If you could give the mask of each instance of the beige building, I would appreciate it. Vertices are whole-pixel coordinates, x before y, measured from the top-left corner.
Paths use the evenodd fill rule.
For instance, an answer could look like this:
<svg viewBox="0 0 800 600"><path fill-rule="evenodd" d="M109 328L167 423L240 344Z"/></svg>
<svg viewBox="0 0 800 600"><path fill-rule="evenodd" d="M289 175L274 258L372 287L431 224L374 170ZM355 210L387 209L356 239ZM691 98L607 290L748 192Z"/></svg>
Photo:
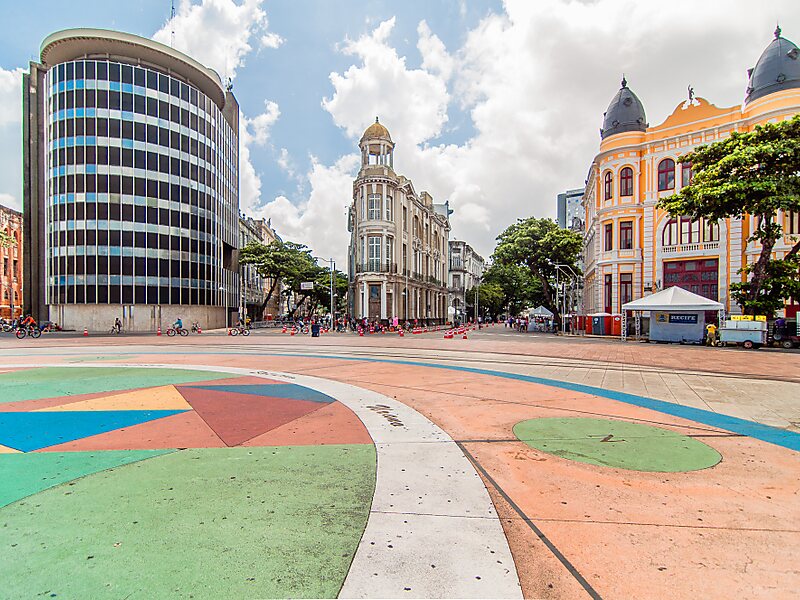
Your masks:
<svg viewBox="0 0 800 600"><path fill-rule="evenodd" d="M448 288L452 315L455 319L464 320L467 316L467 303L466 292L479 284L485 268L485 260L470 245L463 241L451 240L449 244L450 257L449 282Z"/></svg>
<svg viewBox="0 0 800 600"><path fill-rule="evenodd" d="M353 186L353 202L350 207L348 226L351 236L349 255L350 286L349 309L354 318L389 322L395 319L442 324L447 318L448 297L447 288L448 266L449 207L447 203L435 205L431 195L423 191L417 192L409 179L395 173L393 165L394 144L388 130L377 121L368 127L360 141L362 159L361 168Z"/></svg>
<svg viewBox="0 0 800 600"><path fill-rule="evenodd" d="M12 319L21 315L22 309L22 215L13 209L0 205L0 232L5 233L12 245L6 247L0 243L0 259L2 266L0 273L0 318Z"/></svg>
<svg viewBox="0 0 800 600"><path fill-rule="evenodd" d="M242 286L241 310L253 321L270 320L279 316L280 312L280 285L279 285L266 307L262 312L262 303L272 285L272 279L260 276L254 265L240 265L240 275ZM239 229L239 248L243 248L248 244L253 242L268 245L279 238L268 220L261 219L257 220L242 214L240 218Z"/></svg>

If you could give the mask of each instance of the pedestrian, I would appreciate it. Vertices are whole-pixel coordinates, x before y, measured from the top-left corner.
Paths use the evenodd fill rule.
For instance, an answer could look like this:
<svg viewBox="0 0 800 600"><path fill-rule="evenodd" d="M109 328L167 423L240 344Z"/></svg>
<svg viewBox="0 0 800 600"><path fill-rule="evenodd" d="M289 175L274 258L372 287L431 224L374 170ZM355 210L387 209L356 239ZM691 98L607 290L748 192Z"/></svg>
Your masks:
<svg viewBox="0 0 800 600"><path fill-rule="evenodd" d="M714 323L709 323L706 327L707 336L706 337L706 345L711 346L716 346L717 337L716 333L718 329Z"/></svg>

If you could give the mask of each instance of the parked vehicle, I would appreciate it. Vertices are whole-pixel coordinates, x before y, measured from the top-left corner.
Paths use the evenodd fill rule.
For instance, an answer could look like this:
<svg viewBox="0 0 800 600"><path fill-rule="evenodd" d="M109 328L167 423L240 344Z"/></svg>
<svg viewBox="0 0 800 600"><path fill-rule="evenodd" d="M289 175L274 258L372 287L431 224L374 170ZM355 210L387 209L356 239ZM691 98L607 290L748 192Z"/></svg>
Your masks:
<svg viewBox="0 0 800 600"><path fill-rule="evenodd" d="M770 337L773 345L781 347L785 349L790 349L796 347L800 347L800 329L798 329L798 322L795 318L790 320L776 321L771 324Z"/></svg>
<svg viewBox="0 0 800 600"><path fill-rule="evenodd" d="M746 349L759 348L767 343L767 325L765 321L746 321L726 320L719 330L719 340L718 345L722 346L735 345L740 345Z"/></svg>

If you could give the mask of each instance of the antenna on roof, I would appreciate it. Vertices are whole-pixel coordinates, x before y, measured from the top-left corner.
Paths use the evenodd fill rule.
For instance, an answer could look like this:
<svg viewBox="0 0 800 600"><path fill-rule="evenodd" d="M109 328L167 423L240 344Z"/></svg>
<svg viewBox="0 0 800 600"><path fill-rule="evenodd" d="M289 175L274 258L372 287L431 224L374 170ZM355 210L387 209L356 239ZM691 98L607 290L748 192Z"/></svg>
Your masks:
<svg viewBox="0 0 800 600"><path fill-rule="evenodd" d="M174 48L175 40L175 5L174 0L171 0L171 11L170 15L171 35L171 42L170 46Z"/></svg>

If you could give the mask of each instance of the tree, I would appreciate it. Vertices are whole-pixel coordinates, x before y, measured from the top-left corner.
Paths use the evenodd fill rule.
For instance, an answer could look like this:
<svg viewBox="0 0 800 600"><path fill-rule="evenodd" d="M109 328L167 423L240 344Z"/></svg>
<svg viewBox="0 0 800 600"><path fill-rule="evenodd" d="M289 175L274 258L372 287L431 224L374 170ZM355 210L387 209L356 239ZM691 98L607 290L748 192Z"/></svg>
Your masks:
<svg viewBox="0 0 800 600"><path fill-rule="evenodd" d="M500 306L495 315L506 309L510 314L517 314L527 307L540 305L544 302L541 291L542 287L540 282L533 277L528 269L518 264L507 264L493 263L484 274L483 281L488 284L496 284L502 292L503 296Z"/></svg>
<svg viewBox="0 0 800 600"><path fill-rule="evenodd" d="M315 281L313 293L311 296L314 303L312 311L322 308L323 312L330 309L330 284L331 272L329 267L322 268ZM334 270L334 285L335 303L334 310L338 311L343 310L346 303L346 295L348 288L348 280L347 275L338 270Z"/></svg>
<svg viewBox="0 0 800 600"><path fill-rule="evenodd" d="M745 275L745 281L731 284L732 298L749 314L771 314L782 306L785 298L800 296L797 279L800 255L800 240L796 240L792 249L781 259L772 259L774 246L783 233L783 228L777 217L777 211L800 211L800 114L789 120L757 126L753 131L745 133L734 132L729 139L702 146L679 158L682 163L690 163L694 174L692 182L678 193L661 200L658 206L666 210L673 216L710 219L741 218L752 215L757 219L756 228L747 240L760 243L761 249L757 260L739 271Z"/></svg>
<svg viewBox="0 0 800 600"><path fill-rule="evenodd" d="M561 317L558 305L558 291L555 285L558 269L557 265L565 265L575 273L580 275L580 270L577 264L582 248L582 239L579 233L559 228L556 222L550 219L533 217L526 219L519 219L517 223L510 225L498 238L498 244L493 255L493 262L502 265L515 265L527 269L531 277L541 285L542 304L554 313L555 320L560 323Z"/></svg>
<svg viewBox="0 0 800 600"><path fill-rule="evenodd" d="M247 265L254 265L259 275L271 280L270 287L265 298L262 303L261 311L263 312L281 283L288 286L290 290L299 290L301 281L314 281L320 269L311 255L311 251L305 245L275 240L269 244L251 243L240 250L240 264Z"/></svg>
<svg viewBox="0 0 800 600"><path fill-rule="evenodd" d="M501 312L506 305L504 303L505 295L500 285L496 283L482 283L477 286L467 289L465 295L467 307L472 308L474 313L475 296L477 289L478 301L478 314L486 314L495 315ZM476 320L478 315L475 315Z"/></svg>

